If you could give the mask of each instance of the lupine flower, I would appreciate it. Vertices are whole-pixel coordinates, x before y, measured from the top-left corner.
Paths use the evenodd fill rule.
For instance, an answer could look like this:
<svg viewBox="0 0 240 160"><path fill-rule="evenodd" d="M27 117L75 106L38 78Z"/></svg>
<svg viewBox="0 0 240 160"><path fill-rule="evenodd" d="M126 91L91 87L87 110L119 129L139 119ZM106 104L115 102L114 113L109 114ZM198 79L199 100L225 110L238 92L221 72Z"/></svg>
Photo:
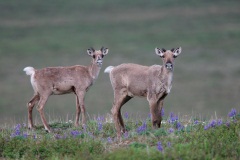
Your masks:
<svg viewBox="0 0 240 160"><path fill-rule="evenodd" d="M167 145L170 149L171 147L171 142L167 142Z"/></svg>
<svg viewBox="0 0 240 160"><path fill-rule="evenodd" d="M83 129L85 133L87 129L87 125L83 125Z"/></svg>
<svg viewBox="0 0 240 160"><path fill-rule="evenodd" d="M128 119L129 117L128 111L127 113L126 111L124 115L125 119Z"/></svg>
<svg viewBox="0 0 240 160"><path fill-rule="evenodd" d="M124 138L127 139L129 136L128 132L125 132L124 134Z"/></svg>
<svg viewBox="0 0 240 160"><path fill-rule="evenodd" d="M101 131L103 127L102 123L100 121L98 124L98 131Z"/></svg>
<svg viewBox="0 0 240 160"><path fill-rule="evenodd" d="M76 137L82 134L82 132L76 130L72 130L74 131L71 131L71 135L74 137Z"/></svg>
<svg viewBox="0 0 240 160"><path fill-rule="evenodd" d="M160 141L159 143L158 141L157 145L157 149L162 152L163 152L163 147Z"/></svg>
<svg viewBox="0 0 240 160"><path fill-rule="evenodd" d="M194 123L196 125L199 123L198 120L195 120Z"/></svg>
<svg viewBox="0 0 240 160"><path fill-rule="evenodd" d="M99 122L103 122L105 118L103 117L105 116L98 116L97 121Z"/></svg>
<svg viewBox="0 0 240 160"><path fill-rule="evenodd" d="M145 121L143 124L143 125L137 128L137 133L141 133L146 131L147 129L147 125Z"/></svg>
<svg viewBox="0 0 240 160"><path fill-rule="evenodd" d="M176 123L176 127L179 131L180 130L184 128L184 126L182 126L180 122L178 122Z"/></svg>
<svg viewBox="0 0 240 160"><path fill-rule="evenodd" d="M230 122L226 122L226 126L229 127L230 127Z"/></svg>
<svg viewBox="0 0 240 160"><path fill-rule="evenodd" d="M216 120L212 120L210 123L211 128L212 127L215 127L217 123Z"/></svg>
<svg viewBox="0 0 240 160"><path fill-rule="evenodd" d="M205 125L204 128L204 130L208 130L210 127L210 125Z"/></svg>
<svg viewBox="0 0 240 160"><path fill-rule="evenodd" d="M165 112L163 107L161 111L161 116L163 117Z"/></svg>
<svg viewBox="0 0 240 160"><path fill-rule="evenodd" d="M55 137L57 139L62 139L62 136L60 134L56 134Z"/></svg>
<svg viewBox="0 0 240 160"><path fill-rule="evenodd" d="M108 143L112 143L112 138L110 137L107 138Z"/></svg>
<svg viewBox="0 0 240 160"><path fill-rule="evenodd" d="M213 120L206 125L204 126L204 130L208 130L209 128L213 128L217 126L220 126L222 124L222 120L220 119L216 120Z"/></svg>
<svg viewBox="0 0 240 160"><path fill-rule="evenodd" d="M223 124L222 119L218 119L217 121L217 125L220 126Z"/></svg>
<svg viewBox="0 0 240 160"><path fill-rule="evenodd" d="M26 138L28 137L28 134L27 133L23 133L23 137Z"/></svg>
<svg viewBox="0 0 240 160"><path fill-rule="evenodd" d="M230 118L234 118L236 116L237 112L235 108L233 108L228 114L228 115Z"/></svg>
<svg viewBox="0 0 240 160"><path fill-rule="evenodd" d="M169 128L168 132L171 133L175 132L174 131L174 129L173 128Z"/></svg>
<svg viewBox="0 0 240 160"><path fill-rule="evenodd" d="M173 115L175 114L171 112L170 114L169 123L171 123L171 124L178 120L178 116L177 115Z"/></svg>
<svg viewBox="0 0 240 160"><path fill-rule="evenodd" d="M17 136L21 136L21 124L17 124L14 128L14 131L11 135L12 138Z"/></svg>

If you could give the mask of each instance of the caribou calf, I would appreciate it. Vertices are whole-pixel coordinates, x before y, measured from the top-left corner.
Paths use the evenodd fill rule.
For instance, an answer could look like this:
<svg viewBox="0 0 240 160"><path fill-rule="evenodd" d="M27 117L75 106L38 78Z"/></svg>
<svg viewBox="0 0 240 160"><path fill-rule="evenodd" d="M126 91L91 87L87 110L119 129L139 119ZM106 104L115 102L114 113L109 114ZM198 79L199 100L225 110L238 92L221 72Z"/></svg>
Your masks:
<svg viewBox="0 0 240 160"><path fill-rule="evenodd" d="M121 107L132 98L135 96L146 97L149 103L152 123L153 128L160 128L162 119L161 114L163 103L164 98L169 94L172 86L173 71L174 65L174 60L181 52L181 47L176 49L168 50L156 48L155 50L156 54L162 58L163 62L163 66L158 65L148 66L144 66L136 64L123 64L114 67L112 66L107 67L104 72L110 74L110 79L114 93L114 100L113 104L112 111L113 116L117 133L117 137L120 138L123 131L125 133L125 128L123 120L121 113Z"/></svg>
<svg viewBox="0 0 240 160"><path fill-rule="evenodd" d="M43 112L44 106L47 100L50 95L58 95L72 93L76 94L76 109L75 126L79 126L79 116L82 111L82 125L85 125L86 121L85 118L85 114L84 97L89 88L97 78L101 68L104 56L108 54L108 49L103 47L102 46L101 50L96 50L96 51L92 48L87 50L88 55L92 57L92 61L90 65L86 66L78 65L66 67L49 67L37 70L32 67L28 67L24 68L24 72L31 77L31 82L34 92L33 98L29 102L27 105L28 107L28 128L30 129L34 127L32 117L32 111L34 106L38 103L37 111L39 111L42 122L46 131L50 132L50 128L47 122Z"/></svg>

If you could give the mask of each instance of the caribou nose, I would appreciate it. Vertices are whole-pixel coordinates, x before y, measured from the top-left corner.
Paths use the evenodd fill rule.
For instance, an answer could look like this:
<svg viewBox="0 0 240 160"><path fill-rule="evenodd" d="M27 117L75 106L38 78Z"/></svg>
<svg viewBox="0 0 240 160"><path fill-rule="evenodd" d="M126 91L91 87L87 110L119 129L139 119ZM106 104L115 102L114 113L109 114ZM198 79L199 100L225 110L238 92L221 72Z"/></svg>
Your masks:
<svg viewBox="0 0 240 160"><path fill-rule="evenodd" d="M165 66L166 68L172 70L173 66L173 64L171 63L166 63Z"/></svg>
<svg viewBox="0 0 240 160"><path fill-rule="evenodd" d="M102 64L102 59L98 59L97 62L98 64Z"/></svg>

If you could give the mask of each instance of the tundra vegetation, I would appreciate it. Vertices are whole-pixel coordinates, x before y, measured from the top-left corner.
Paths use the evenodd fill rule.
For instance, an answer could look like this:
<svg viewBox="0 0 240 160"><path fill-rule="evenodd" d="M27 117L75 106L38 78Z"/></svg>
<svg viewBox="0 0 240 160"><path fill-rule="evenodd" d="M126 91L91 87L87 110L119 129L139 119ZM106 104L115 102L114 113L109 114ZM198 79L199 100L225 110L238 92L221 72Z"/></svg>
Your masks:
<svg viewBox="0 0 240 160"><path fill-rule="evenodd" d="M70 120L66 122L60 120L52 121L50 125L54 132L50 133L46 133L43 125L37 125L35 130L28 130L27 125L18 123L13 126L6 126L1 128L0 133L0 157L8 159L110 159L157 159L161 158L170 159L240 159L240 116L239 111L233 108L223 119L215 115L208 119L203 119L200 117L193 117L187 118L179 114L171 113L168 115L164 115L164 111L161 113L163 118L162 127L154 130L151 126L151 119L150 115L140 120L132 117L132 114L125 112L123 117L126 123L126 131L122 136L121 142L117 138L115 128L111 116L107 115L98 115L91 118L86 124L84 128L78 127L74 127L74 123Z"/></svg>

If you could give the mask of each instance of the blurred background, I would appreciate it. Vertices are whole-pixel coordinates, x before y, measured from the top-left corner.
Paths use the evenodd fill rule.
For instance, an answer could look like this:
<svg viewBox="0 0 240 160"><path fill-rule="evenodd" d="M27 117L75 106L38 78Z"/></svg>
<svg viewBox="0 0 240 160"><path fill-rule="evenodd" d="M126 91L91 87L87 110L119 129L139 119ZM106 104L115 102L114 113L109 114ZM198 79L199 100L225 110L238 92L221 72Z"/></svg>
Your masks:
<svg viewBox="0 0 240 160"><path fill-rule="evenodd" d="M108 65L117 65L130 62L145 65L162 64L161 59L155 55L154 47L169 49L182 46L182 54L176 59L174 72L173 87L164 104L165 116L172 112L192 116L226 116L232 107L239 110L240 86L240 0L204 0L200 1L184 0L154 0L150 1L142 0L125 1L119 0L103 0L99 1L93 0L82 1L76 0L69 1L61 0L42 1L38 0L10 0L0 2L0 119L1 125L6 123L22 121L26 122L27 116L27 110L26 103L31 99L33 92L29 77L23 71L23 67L30 66L37 68L53 66L89 65L91 60L86 51L90 46L99 49L103 46L109 48L109 54L105 57L99 77L87 94L85 100L86 108L89 116L96 115L104 115L110 112L113 100L113 93L108 74L102 73ZM75 98L73 94L50 97L45 107L45 112L49 121L58 118L65 120L72 119L75 114ZM123 106L122 113L127 112L134 115L149 114L149 107L146 99L136 97ZM40 118L35 108L34 113L35 120Z"/></svg>

